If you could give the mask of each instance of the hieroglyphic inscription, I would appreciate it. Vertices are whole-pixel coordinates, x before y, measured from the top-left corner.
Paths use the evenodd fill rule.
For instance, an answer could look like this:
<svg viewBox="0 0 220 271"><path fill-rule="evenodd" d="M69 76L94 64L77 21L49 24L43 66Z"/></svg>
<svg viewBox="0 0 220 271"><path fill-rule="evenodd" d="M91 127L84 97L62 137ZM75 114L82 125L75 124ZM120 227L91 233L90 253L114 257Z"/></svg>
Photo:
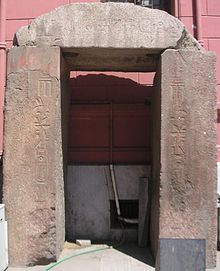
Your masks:
<svg viewBox="0 0 220 271"><path fill-rule="evenodd" d="M187 203L187 195L191 186L191 183L187 175L186 164L186 152L187 112L186 106L185 95L186 90L184 81L182 79L183 66L179 64L177 68L174 73L174 76L171 83L171 96L172 104L170 112L170 151L170 159L171 163L170 167L170 185L171 191L170 195L171 199L171 203L174 208L179 211L185 210Z"/></svg>
<svg viewBox="0 0 220 271"><path fill-rule="evenodd" d="M41 78L40 78L38 82L38 96L41 97L51 97L52 93L52 83L51 78L50 78L46 76L45 76Z"/></svg>
<svg viewBox="0 0 220 271"><path fill-rule="evenodd" d="M126 17L128 18L121 17L123 18L100 18L95 21L83 21L80 25L84 25L84 29L89 32L108 33L108 32L116 34L118 37L122 36L118 34L126 34L126 36L132 37L137 31L141 34L145 33L145 37L149 39L149 42L152 42L156 39L164 38L164 31L165 33L169 32L169 26L162 20L159 21L157 20L153 22L151 18L143 18L140 20L134 18ZM75 21L72 21L72 28L77 31ZM176 29L174 29L174 35L178 35Z"/></svg>
<svg viewBox="0 0 220 271"><path fill-rule="evenodd" d="M49 108L47 104L47 99L51 97L52 91L52 83L50 78L44 76L38 80L37 89L37 97L34 98L33 109L32 113L34 120L34 130L35 142L34 146L35 164L35 174L34 178L35 182L34 186L35 190L35 202L42 202L46 201L47 195L48 165L49 167L48 152L47 147L49 139L49 129L51 125L50 122L50 112Z"/></svg>

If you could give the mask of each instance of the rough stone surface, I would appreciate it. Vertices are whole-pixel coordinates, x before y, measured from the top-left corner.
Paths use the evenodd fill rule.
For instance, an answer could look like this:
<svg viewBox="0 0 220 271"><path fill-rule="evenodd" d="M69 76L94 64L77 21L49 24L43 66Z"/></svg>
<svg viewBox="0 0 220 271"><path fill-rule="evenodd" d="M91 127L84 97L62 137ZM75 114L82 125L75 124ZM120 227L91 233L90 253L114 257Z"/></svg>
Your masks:
<svg viewBox="0 0 220 271"><path fill-rule="evenodd" d="M64 240L64 209L63 186L63 169L61 123L60 70L60 48L27 48L23 47L10 49L8 57L8 68L5 113L4 146L4 202L6 206L6 216L8 221L9 243L9 259L11 265L45 264L56 259L62 247Z"/></svg>
<svg viewBox="0 0 220 271"><path fill-rule="evenodd" d="M53 46L79 48L137 48L153 50L155 52L159 52L167 48L186 47L193 47L201 49L197 41L192 38L186 31L184 25L176 18L163 11L141 7L132 4L118 3L79 3L75 4L70 4L62 6L49 13L38 17L28 26L23 27L16 33L15 40L15 44L19 46L25 45L34 46Z"/></svg>
<svg viewBox="0 0 220 271"><path fill-rule="evenodd" d="M159 203L160 208L159 225L159 238L206 239L206 259L207 267L214 267L216 263L216 225L217 221L216 216L216 163L217 159L216 142L216 91L215 68L215 56L213 53L195 52L187 50L166 50L161 57L161 148L160 155L161 159Z"/></svg>

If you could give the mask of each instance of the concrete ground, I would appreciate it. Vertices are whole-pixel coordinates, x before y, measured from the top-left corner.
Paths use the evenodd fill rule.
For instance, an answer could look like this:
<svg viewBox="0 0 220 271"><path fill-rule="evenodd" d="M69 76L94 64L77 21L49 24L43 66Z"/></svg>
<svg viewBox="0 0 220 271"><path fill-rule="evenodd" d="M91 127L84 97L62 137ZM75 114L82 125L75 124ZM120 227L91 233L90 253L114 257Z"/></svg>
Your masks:
<svg viewBox="0 0 220 271"><path fill-rule="evenodd" d="M106 245L93 245L89 247L80 247L74 244L66 243L65 247L61 255L60 260L57 264L45 266L39 266L23 268L14 268L10 267L6 270L11 271L50 271L48 270L57 271L67 271L71 270L76 271L131 271L154 271L155 269L153 266L153 260L151 255L149 249L145 249L139 248L135 245L131 244L123 246L117 249L109 247ZM214 269L207 269L207 271L220 271L220 252L218 252L218 266Z"/></svg>

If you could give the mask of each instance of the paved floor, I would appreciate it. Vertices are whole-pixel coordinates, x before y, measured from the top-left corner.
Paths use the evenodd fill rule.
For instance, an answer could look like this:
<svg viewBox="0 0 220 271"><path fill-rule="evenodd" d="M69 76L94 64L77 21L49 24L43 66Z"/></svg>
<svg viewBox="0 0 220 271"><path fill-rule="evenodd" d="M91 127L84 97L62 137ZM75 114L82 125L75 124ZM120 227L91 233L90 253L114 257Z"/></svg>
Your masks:
<svg viewBox="0 0 220 271"><path fill-rule="evenodd" d="M71 270L76 271L138 271L154 271L153 262L149 249L141 249L134 245L125 245L119 249L110 248L105 245L92 245L91 247L87 247L81 248L71 244L67 243L61 255L59 264L44 266L38 266L26 268L9 268L6 270L11 271L67 271ZM213 269L206 269L212 271L220 271L220 252L218 252L218 264L217 268Z"/></svg>

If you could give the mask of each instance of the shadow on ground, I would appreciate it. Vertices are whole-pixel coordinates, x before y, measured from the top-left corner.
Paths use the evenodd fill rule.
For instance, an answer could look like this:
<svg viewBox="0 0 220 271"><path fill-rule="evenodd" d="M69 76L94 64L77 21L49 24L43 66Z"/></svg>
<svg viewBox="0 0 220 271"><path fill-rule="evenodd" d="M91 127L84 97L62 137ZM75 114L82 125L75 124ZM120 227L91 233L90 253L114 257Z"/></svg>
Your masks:
<svg viewBox="0 0 220 271"><path fill-rule="evenodd" d="M116 248L115 249L133 258L137 259L137 260L142 262L150 266L155 267L154 262L153 255L152 257L151 251L149 247L145 248L138 247L137 244L133 243L132 244L128 243Z"/></svg>

